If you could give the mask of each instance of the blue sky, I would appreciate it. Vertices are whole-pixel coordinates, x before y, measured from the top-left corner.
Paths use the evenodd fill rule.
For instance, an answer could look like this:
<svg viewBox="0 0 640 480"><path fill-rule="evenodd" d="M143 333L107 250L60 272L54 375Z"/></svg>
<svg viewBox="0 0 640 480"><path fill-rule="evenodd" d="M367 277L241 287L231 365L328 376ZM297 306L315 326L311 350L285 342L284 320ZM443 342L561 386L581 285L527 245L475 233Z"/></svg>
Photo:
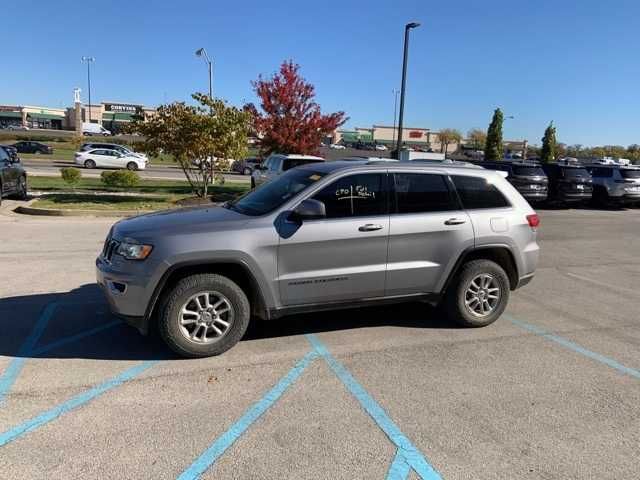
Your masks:
<svg viewBox="0 0 640 480"><path fill-rule="evenodd" d="M548 122L554 119L560 141L587 145L640 143L640 34L638 30L640 3L635 0L592 1L542 0L474 0L439 2L391 0L306 2L302 1L135 1L107 0L100 2L19 0L3 5L3 74L0 78L0 104L71 105L73 87L86 88L86 72L79 59L84 55L94 56L92 99L126 101L152 105L189 98L190 93L207 89L206 65L192 53L199 47L205 47L214 59L214 94L237 104L255 99L249 82L261 74L272 74L283 60L292 59L301 65L303 75L316 86L318 100L324 111L344 110L350 118L347 127L393 123L393 93L400 83L403 25L408 21L421 21L422 27L412 31L405 125L435 129L486 127L496 105L515 118L505 122L505 138L524 138L538 144Z"/></svg>

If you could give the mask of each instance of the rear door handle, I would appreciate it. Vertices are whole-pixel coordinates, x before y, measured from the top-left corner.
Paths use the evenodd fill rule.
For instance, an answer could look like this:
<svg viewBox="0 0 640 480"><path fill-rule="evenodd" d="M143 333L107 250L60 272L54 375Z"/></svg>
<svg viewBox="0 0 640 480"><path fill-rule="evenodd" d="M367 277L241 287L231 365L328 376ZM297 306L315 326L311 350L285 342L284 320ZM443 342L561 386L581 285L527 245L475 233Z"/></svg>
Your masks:
<svg viewBox="0 0 640 480"><path fill-rule="evenodd" d="M366 224L364 225L359 227L358 231L365 232L381 230L383 227L382 225L374 224Z"/></svg>
<svg viewBox="0 0 640 480"><path fill-rule="evenodd" d="M466 223L466 220L458 218L450 218L443 223L446 225L458 225Z"/></svg>

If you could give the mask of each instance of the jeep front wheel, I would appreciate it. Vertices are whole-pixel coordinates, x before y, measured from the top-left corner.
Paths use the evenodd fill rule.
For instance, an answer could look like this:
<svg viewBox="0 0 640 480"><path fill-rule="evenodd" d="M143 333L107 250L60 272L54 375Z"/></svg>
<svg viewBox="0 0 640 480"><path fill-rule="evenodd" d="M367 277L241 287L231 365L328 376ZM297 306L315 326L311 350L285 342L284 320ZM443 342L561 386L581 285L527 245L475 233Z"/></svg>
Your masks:
<svg viewBox="0 0 640 480"><path fill-rule="evenodd" d="M238 285L224 276L213 274L198 274L181 279L168 293L159 312L159 330L161 336L171 349L182 356L194 358L218 355L226 351L239 342L248 327L250 316L250 306L246 295Z"/></svg>
<svg viewBox="0 0 640 480"><path fill-rule="evenodd" d="M504 311L508 303L510 292L510 284L507 275L500 265L491 260L472 260L465 264L458 273L455 280L446 293L445 302L447 312L451 319L464 326L471 327L482 327L493 323Z"/></svg>

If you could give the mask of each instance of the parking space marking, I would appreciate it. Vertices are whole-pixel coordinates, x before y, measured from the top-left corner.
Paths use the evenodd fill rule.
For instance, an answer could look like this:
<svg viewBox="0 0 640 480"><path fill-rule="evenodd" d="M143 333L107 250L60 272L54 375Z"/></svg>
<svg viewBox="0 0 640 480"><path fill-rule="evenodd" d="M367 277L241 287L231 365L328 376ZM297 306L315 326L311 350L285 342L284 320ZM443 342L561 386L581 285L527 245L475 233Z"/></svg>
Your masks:
<svg viewBox="0 0 640 480"><path fill-rule="evenodd" d="M65 345L95 334L116 326L124 324L121 320L114 320L104 324L84 331L76 334L61 338L48 344L33 350L31 354L33 356L37 356Z"/></svg>
<svg viewBox="0 0 640 480"><path fill-rule="evenodd" d="M58 305L56 301L47 305L39 317L35 325L29 335L20 347L16 357L14 357L0 378L0 406L4 402L6 395L13 385L18 377L28 357L31 353L46 328Z"/></svg>
<svg viewBox="0 0 640 480"><path fill-rule="evenodd" d="M313 350L308 353L270 390L224 433L206 450L179 476L177 480L191 480L196 479L217 461L232 444L282 396L285 391L299 378L312 361L318 357L317 351Z"/></svg>
<svg viewBox="0 0 640 480"><path fill-rule="evenodd" d="M408 477L411 468L402 455L401 455L399 450L397 450L393 460L387 473L386 480L404 480Z"/></svg>
<svg viewBox="0 0 640 480"><path fill-rule="evenodd" d="M389 439L397 448L396 458L400 457L424 480L440 480L441 476L429 463L423 455L401 431L397 425L393 422L383 409L354 378L344 366L333 357L321 341L314 334L307 334L306 337L313 346L316 352L323 358L349 391L359 402L362 407L383 431ZM395 469L399 469L401 465L398 463ZM395 458L392 464L396 462Z"/></svg>
<svg viewBox="0 0 640 480"><path fill-rule="evenodd" d="M147 361L126 370L122 373L111 379L82 393L31 419L20 424L5 432L0 434L0 447L4 446L9 443L32 431L85 404L97 397L110 390L117 387L139 375L157 363L159 361Z"/></svg>
<svg viewBox="0 0 640 480"><path fill-rule="evenodd" d="M640 379L640 371L626 366L613 359L593 351L587 349L559 335L551 333L540 327L518 320L508 314L503 315L514 324L535 334L557 343L573 351L613 368L622 373Z"/></svg>

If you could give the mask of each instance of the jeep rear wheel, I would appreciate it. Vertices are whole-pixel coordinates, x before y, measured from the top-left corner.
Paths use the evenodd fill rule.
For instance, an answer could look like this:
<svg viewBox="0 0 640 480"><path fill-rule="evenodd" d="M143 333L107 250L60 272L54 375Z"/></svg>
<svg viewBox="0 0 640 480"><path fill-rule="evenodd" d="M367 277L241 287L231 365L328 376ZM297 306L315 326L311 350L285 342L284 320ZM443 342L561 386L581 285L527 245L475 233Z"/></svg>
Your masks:
<svg viewBox="0 0 640 480"><path fill-rule="evenodd" d="M213 274L198 274L181 279L168 293L159 311L159 329L161 336L170 348L182 356L194 358L218 355L226 351L238 343L247 329L250 317L250 306L246 295L238 285L224 276Z"/></svg>
<svg viewBox="0 0 640 480"><path fill-rule="evenodd" d="M479 259L471 261L465 264L458 273L454 281L447 291L445 298L445 305L450 318L461 325L469 327L481 327L493 323L504 311L508 303L510 292L510 283L507 275L500 265L492 261Z"/></svg>

